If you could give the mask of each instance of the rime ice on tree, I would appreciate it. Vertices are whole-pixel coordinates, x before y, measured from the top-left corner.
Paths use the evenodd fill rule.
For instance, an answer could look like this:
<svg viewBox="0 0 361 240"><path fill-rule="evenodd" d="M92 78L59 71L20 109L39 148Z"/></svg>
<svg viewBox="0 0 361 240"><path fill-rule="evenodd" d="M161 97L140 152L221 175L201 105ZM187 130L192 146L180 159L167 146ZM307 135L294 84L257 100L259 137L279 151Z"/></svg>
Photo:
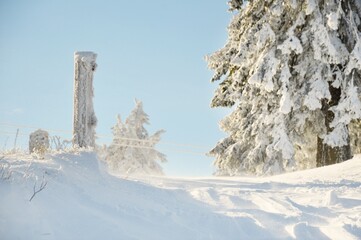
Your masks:
<svg viewBox="0 0 361 240"><path fill-rule="evenodd" d="M90 52L75 52L74 57L74 65L75 69L74 80L74 98L73 141L73 146L86 147L93 147L95 144L95 129L97 121L94 111L92 99L94 95L93 92L93 74L97 66L96 61L97 54Z"/></svg>
<svg viewBox="0 0 361 240"><path fill-rule="evenodd" d="M162 168L156 161L166 162L166 156L155 149L155 145L160 141L160 135L165 132L162 129L149 137L147 130L142 126L145 124L149 124L149 116L143 111L142 102L136 100L136 106L124 123L121 121L120 116L118 116L116 125L112 128L114 137L112 143L109 147L107 153L106 160L109 166L110 171L116 174L151 175L163 175Z"/></svg>
<svg viewBox="0 0 361 240"><path fill-rule="evenodd" d="M353 140L360 131L361 109L361 0L326 1L316 0L297 1L293 0L255 0L251 1L231 0L230 10L239 11L233 17L228 29L229 36L226 44L222 49L207 57L209 68L215 71L212 81L221 81L212 101L212 107L233 106L234 111L221 122L220 126L229 136L219 142L210 153L216 157L215 164L218 169L218 174L233 175L245 171L256 173L276 173L289 169L321 166L340 162L350 158L352 154L350 146L357 150L359 142Z"/></svg>

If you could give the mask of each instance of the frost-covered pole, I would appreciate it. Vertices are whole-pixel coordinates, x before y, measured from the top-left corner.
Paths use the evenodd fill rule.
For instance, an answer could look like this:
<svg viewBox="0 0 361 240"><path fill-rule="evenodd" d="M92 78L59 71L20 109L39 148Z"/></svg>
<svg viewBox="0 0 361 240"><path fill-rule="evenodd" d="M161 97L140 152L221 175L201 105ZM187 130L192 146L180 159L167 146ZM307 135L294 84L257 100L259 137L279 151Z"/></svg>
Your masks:
<svg viewBox="0 0 361 240"><path fill-rule="evenodd" d="M97 121L94 111L93 104L93 74L97 66L96 61L97 54L91 52L75 52L74 55L74 103L73 126L73 146L86 147L94 147L95 143L95 129Z"/></svg>

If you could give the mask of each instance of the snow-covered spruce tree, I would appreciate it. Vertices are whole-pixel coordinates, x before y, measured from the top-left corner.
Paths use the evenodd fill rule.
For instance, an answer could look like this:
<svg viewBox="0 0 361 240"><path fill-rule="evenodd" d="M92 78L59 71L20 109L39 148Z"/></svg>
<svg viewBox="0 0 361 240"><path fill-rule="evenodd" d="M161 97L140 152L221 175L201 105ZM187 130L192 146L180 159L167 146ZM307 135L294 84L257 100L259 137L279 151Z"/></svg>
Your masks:
<svg viewBox="0 0 361 240"><path fill-rule="evenodd" d="M361 117L360 87L361 83L361 2L356 0L253 0L245 3L240 0L233 0L229 2L231 10L236 12L228 28L228 41L222 49L207 57L208 67L215 71L212 81L222 80L211 103L212 107L234 107L234 111L221 122L220 127L230 135L219 142L210 153L216 157L215 165L218 169L217 174L233 175L245 171L259 174L280 172L289 168L303 168L326 165L343 161L351 157L348 125L353 120L357 122ZM352 131L361 131L356 126Z"/></svg>
<svg viewBox="0 0 361 240"><path fill-rule="evenodd" d="M155 146L160 140L160 135L166 131L162 130L158 131L149 137L147 130L142 126L145 124L149 124L149 116L143 111L142 102L136 100L136 106L123 124L119 115L118 116L116 125L112 128L113 132L113 140L107 151L106 160L111 171L116 174L137 175L163 175L162 168L156 161L166 162L166 159L165 155L155 150Z"/></svg>

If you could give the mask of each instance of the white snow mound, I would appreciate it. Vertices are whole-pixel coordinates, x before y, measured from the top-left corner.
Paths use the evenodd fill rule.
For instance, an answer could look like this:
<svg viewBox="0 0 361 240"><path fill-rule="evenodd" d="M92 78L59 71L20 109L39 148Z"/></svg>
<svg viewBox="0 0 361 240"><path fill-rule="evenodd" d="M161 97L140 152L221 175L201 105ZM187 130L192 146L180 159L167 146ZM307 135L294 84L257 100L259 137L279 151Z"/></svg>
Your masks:
<svg viewBox="0 0 361 240"><path fill-rule="evenodd" d="M215 239L219 240L246 239L361 239L361 154L343 163L322 168L264 178L190 178L144 177L140 179L122 179L109 175L94 153L89 151L76 154L64 153L46 156L44 160L35 160L28 156L10 155L0 159L0 239L125 239L159 239ZM35 191L37 191L44 187L29 201Z"/></svg>

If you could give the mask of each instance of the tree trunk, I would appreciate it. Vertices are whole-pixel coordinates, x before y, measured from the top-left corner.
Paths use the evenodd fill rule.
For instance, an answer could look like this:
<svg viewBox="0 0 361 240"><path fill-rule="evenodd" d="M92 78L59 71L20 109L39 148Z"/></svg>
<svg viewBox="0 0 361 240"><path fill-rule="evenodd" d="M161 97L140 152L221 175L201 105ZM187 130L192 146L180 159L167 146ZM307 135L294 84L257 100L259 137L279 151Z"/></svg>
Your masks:
<svg viewBox="0 0 361 240"><path fill-rule="evenodd" d="M319 167L338 163L342 162L351 158L351 151L350 143L349 139L347 145L339 147L332 147L324 143L322 139L318 137L317 142L317 147L316 166ZM330 109L331 107L336 105L339 103L341 95L341 88L334 88L329 82L329 89L331 96L331 100L324 99L322 102L322 110L324 114L325 118L325 125L327 130L327 134L333 130L330 125L334 118L334 113Z"/></svg>
<svg viewBox="0 0 361 240"><path fill-rule="evenodd" d="M332 147L328 145L323 143L323 139L318 137L317 142L317 154L316 161L317 167L338 163L342 162L351 158L352 154L350 142L349 138L347 145L340 147ZM325 98L322 103L322 110L324 114L325 118L325 125L327 130L327 134L333 130L330 125L334 118L334 113L329 109L333 106L338 105L341 95L341 88L334 88L329 82L329 89L331 96L331 100L327 101ZM349 52L351 52L355 45L355 40L352 36L352 31L349 30L349 23L342 18L340 20L338 31L341 40L345 45ZM358 1L352 0L345 0L341 2L342 10L347 14L351 11L356 14L360 17L361 5ZM353 76L358 80L358 73ZM359 24L358 29L360 32L361 28L361 24Z"/></svg>
<svg viewBox="0 0 361 240"><path fill-rule="evenodd" d="M351 153L350 146L349 144L345 146L339 147L332 147L326 144L324 144L322 139L318 137L317 146L317 159L316 166L319 167L325 166L342 162L351 158Z"/></svg>

